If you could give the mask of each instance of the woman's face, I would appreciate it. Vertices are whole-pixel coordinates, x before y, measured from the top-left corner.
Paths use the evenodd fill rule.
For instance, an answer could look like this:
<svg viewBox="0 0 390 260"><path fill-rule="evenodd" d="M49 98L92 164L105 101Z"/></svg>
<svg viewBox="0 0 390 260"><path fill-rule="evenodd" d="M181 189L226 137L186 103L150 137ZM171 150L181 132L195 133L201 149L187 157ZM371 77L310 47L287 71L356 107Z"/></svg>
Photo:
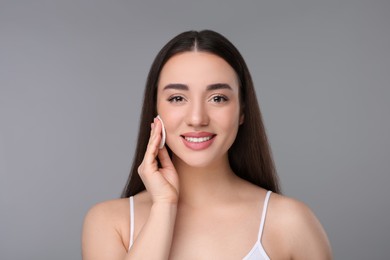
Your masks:
<svg viewBox="0 0 390 260"><path fill-rule="evenodd" d="M205 167L227 161L227 152L235 140L239 125L243 120L243 115L240 115L239 86L236 74L232 67L220 57L210 53L193 51L177 54L168 60L161 71L158 84L157 101L157 110L164 123L166 130L166 143L174 154L174 160L178 159L193 167Z"/></svg>

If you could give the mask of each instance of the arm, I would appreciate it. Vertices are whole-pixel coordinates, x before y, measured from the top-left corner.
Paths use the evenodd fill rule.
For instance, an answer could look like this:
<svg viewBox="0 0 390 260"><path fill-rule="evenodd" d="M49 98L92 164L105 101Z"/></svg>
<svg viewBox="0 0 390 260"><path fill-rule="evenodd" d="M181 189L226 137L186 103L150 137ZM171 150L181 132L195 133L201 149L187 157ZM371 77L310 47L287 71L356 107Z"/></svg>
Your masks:
<svg viewBox="0 0 390 260"><path fill-rule="evenodd" d="M126 259L168 259L169 257L175 221L176 215L176 205L166 203L168 204L153 204L147 221L138 235Z"/></svg>
<svg viewBox="0 0 390 260"><path fill-rule="evenodd" d="M172 204L154 204L151 209L149 216L142 229L139 233L130 250L127 253L128 241L124 241L129 235L123 235L123 230L129 230L127 225L121 227L122 223L128 222L128 199L123 199L99 203L90 209L85 218L82 237L82 252L84 260L118 260L141 259L168 259L175 220L176 212L176 205Z"/></svg>
<svg viewBox="0 0 390 260"><path fill-rule="evenodd" d="M165 147L158 149L161 137L162 126L160 121L155 119L152 128L151 136L144 159L138 169L140 176L144 183L146 188L151 195L153 204L147 221L143 227L129 252L129 259L168 259L170 252L176 216L179 187L178 177L173 164ZM162 168L159 169L155 159L158 154Z"/></svg>
<svg viewBox="0 0 390 260"><path fill-rule="evenodd" d="M122 241L121 230L126 230L120 227L120 223L124 223L128 222L129 215L128 212L128 200L116 200L114 201L109 201L97 204L90 209L87 214L84 221L82 236L82 258L85 260L101 260L106 259L121 260L125 259L127 253L126 247Z"/></svg>
<svg viewBox="0 0 390 260"><path fill-rule="evenodd" d="M111 259L109 260L150 259L168 259L171 245L176 216L176 212L178 197L178 179L176 171L170 159L166 148L159 150L158 145L161 138L161 123L155 120L152 128L150 140L142 163L139 167L138 171L152 199L152 206L146 222L137 237L128 253L127 252L127 246L122 240L118 223L121 223L120 218L121 213L113 209L110 205L104 204L93 207L87 215L85 219L83 234L83 259L88 260ZM155 157L158 156L160 160L162 168L159 168Z"/></svg>

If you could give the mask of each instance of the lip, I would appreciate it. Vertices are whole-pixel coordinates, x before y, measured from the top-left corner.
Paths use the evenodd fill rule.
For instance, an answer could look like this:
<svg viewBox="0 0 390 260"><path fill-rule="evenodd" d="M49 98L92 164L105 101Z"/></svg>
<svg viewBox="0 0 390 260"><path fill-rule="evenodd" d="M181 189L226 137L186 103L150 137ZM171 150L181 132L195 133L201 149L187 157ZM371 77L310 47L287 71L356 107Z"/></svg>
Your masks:
<svg viewBox="0 0 390 260"><path fill-rule="evenodd" d="M184 145L188 148L196 151L203 150L207 148L214 142L216 134L211 133L207 132L190 132L181 135ZM185 137L199 138L206 137L211 137L210 140L209 140L202 142L197 143L193 142L190 142L185 139Z"/></svg>
<svg viewBox="0 0 390 260"><path fill-rule="evenodd" d="M208 132L190 132L182 134L183 137L193 137L198 138L203 137L207 137L211 136L211 137L215 136L215 134Z"/></svg>

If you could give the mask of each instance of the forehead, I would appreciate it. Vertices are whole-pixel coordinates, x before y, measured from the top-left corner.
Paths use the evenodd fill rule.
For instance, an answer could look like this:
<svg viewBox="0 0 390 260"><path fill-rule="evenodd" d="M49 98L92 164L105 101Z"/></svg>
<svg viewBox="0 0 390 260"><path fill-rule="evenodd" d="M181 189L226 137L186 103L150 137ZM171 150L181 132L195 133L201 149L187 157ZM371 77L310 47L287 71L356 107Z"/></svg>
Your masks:
<svg viewBox="0 0 390 260"><path fill-rule="evenodd" d="M206 85L218 83L225 83L238 88L238 80L234 70L225 60L218 56L207 52L192 51L178 54L175 55L168 60L161 71L158 84L160 88L168 84L177 83L185 84L190 86L193 85Z"/></svg>

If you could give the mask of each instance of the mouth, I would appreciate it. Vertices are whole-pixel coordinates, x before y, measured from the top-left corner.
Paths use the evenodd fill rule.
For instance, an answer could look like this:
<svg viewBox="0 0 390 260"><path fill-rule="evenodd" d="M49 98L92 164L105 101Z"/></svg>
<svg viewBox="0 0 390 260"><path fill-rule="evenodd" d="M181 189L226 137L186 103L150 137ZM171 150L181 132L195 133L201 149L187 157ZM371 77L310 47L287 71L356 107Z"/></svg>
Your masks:
<svg viewBox="0 0 390 260"><path fill-rule="evenodd" d="M191 143L200 143L208 141L214 137L215 136L201 137L187 137L183 136L183 138L187 141Z"/></svg>
<svg viewBox="0 0 390 260"><path fill-rule="evenodd" d="M211 133L205 132L196 132L194 133L187 133L180 136L184 139L183 140L184 144L189 148L193 150L201 150L205 149L210 146L213 142L216 135Z"/></svg>

